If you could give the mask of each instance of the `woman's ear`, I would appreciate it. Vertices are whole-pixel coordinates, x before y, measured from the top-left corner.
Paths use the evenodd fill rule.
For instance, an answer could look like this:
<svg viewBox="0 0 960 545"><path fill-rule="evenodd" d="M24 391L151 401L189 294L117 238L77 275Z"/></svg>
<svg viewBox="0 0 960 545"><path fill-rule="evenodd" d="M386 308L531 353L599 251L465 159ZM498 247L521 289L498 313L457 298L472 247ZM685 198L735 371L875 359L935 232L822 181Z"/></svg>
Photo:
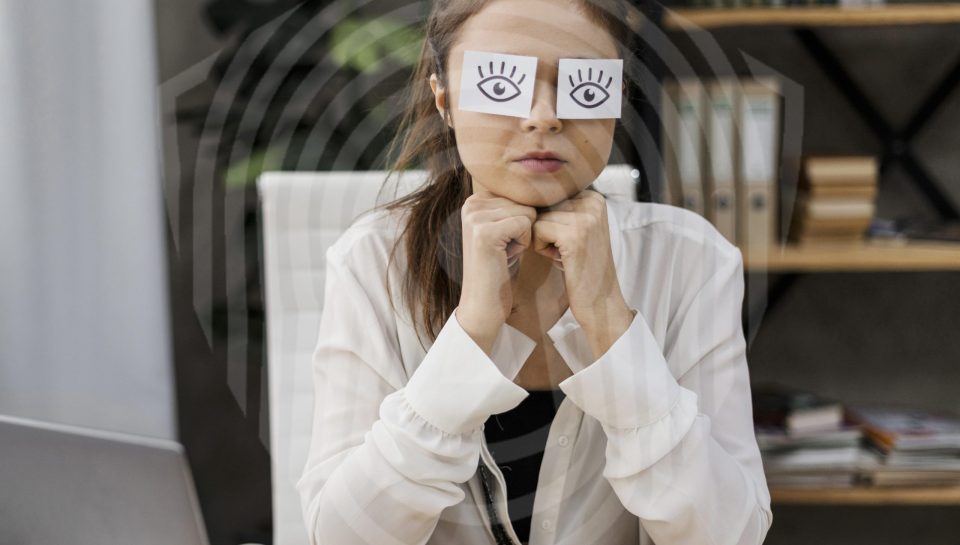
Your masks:
<svg viewBox="0 0 960 545"><path fill-rule="evenodd" d="M430 85L435 97L435 105L442 119L446 119L445 115L448 105L447 93L445 88L440 85L440 81L434 72L430 77ZM452 122L447 123L452 129Z"/></svg>

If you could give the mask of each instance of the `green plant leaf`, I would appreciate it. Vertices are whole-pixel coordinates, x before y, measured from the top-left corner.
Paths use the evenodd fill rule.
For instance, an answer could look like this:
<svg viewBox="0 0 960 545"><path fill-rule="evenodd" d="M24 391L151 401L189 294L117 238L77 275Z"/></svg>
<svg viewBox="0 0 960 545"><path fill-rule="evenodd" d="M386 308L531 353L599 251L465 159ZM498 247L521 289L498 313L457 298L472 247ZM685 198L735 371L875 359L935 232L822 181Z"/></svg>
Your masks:
<svg viewBox="0 0 960 545"><path fill-rule="evenodd" d="M282 166L282 154L279 149L273 147L263 150L258 150L249 156L230 165L225 176L225 188L234 189L242 187L254 182L261 173L272 170L279 170Z"/></svg>
<svg viewBox="0 0 960 545"><path fill-rule="evenodd" d="M411 46L423 41L419 32L394 20L383 17L369 19L346 18L335 27L331 37L331 57L339 66L352 68L362 73L374 73L381 69L384 60L389 59L403 66L411 66L416 63L420 50Z"/></svg>

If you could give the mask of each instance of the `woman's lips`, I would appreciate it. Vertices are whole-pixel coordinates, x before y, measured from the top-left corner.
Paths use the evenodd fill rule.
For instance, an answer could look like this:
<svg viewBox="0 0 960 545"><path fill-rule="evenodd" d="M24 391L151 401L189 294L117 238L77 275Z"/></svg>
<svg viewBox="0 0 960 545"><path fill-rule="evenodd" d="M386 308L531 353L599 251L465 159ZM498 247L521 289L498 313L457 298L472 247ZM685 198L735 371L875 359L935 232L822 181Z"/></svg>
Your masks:
<svg viewBox="0 0 960 545"><path fill-rule="evenodd" d="M544 159L527 158L516 161L516 162L521 164L527 171L538 173L550 173L558 171L566 162L558 159Z"/></svg>

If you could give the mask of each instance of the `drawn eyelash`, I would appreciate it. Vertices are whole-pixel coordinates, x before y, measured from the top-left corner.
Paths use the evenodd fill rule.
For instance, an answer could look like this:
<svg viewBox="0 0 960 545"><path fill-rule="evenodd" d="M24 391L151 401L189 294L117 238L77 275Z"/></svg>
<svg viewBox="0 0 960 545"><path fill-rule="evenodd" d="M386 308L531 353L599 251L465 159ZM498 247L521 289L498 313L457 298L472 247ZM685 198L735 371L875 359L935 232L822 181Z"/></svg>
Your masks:
<svg viewBox="0 0 960 545"><path fill-rule="evenodd" d="M585 81L583 77L582 69L577 69L577 75L580 83L575 82L572 74L568 75L570 83L573 88L570 92L570 96L576 103L585 108L596 108L605 102L610 98L610 94L607 90L612 83L613 77L609 76L606 84L602 85L604 73L601 69L595 82L593 79L593 67L588 67L587 79ZM602 95L600 99L595 101L597 96L594 88L599 91ZM581 91L583 100L576 95Z"/></svg>
<svg viewBox="0 0 960 545"><path fill-rule="evenodd" d="M507 65L505 61L501 61L499 69L499 74L495 73L495 68L494 61L489 61L489 75L484 76L483 69L481 65L476 66L481 80L477 85L478 89L488 98L497 102L506 102L515 98L521 94L520 84L522 84L526 77L525 73L521 75L520 79L514 82L513 79L517 71L517 66L513 66L508 77L505 74ZM508 89L504 86L504 82L512 87L512 92L507 94Z"/></svg>

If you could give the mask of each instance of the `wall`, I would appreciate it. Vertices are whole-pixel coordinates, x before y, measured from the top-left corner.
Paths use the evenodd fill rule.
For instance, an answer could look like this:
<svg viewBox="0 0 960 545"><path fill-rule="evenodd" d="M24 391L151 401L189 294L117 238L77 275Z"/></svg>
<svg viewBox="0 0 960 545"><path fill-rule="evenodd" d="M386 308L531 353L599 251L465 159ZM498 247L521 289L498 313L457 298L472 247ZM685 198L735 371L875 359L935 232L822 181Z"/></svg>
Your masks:
<svg viewBox="0 0 960 545"><path fill-rule="evenodd" d="M2 175L0 205L0 408L1 414L165 438L176 437L161 199L156 114L154 46L151 5L147 0L74 2L64 0L38 3L0 2L0 171Z"/></svg>
<svg viewBox="0 0 960 545"><path fill-rule="evenodd" d="M173 317L174 354L180 436L193 471L201 507L212 544L269 543L271 507L269 454L266 449L266 412L260 408L267 396L256 393L266 386L260 375L262 347L252 342L244 347L249 355L250 378L247 385L254 390L242 405L228 383L228 348L216 323L212 331L209 316L214 297L223 297L224 285L223 233L236 233L243 227L224 218L225 199L218 191L203 201L196 196L211 187L214 181L198 175L193 166L199 153L211 153L211 149L200 144L196 129L175 119L175 112L204 106L210 102L215 87L206 81L212 59L224 45L212 34L203 17L206 0L160 0L155 3L158 55L157 72L160 83L164 184L169 247L170 301ZM211 282L197 282L197 268L212 264L212 269L203 269Z"/></svg>

